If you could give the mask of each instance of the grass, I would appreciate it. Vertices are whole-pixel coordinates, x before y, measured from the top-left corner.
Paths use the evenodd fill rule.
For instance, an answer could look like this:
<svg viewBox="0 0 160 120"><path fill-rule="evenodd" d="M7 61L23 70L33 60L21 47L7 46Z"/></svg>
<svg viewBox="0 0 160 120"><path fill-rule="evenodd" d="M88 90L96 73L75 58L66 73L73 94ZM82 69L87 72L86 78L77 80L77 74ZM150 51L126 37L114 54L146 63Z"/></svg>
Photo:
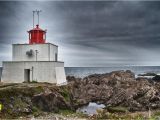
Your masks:
<svg viewBox="0 0 160 120"><path fill-rule="evenodd" d="M99 111L97 116L94 118L99 119L105 119L120 120L159 120L160 118L160 113L159 109L158 111L152 111L152 114L150 118L149 119L148 112L149 111L143 112L139 112L131 113L129 112L121 114L123 113L109 113L106 109L103 111Z"/></svg>
<svg viewBox="0 0 160 120"><path fill-rule="evenodd" d="M65 86L60 86L60 93L64 98L68 103L70 100L70 94L69 89Z"/></svg>
<svg viewBox="0 0 160 120"><path fill-rule="evenodd" d="M148 120L155 120L155 119L159 120L160 118L160 111L156 111L150 116L152 117Z"/></svg>
<svg viewBox="0 0 160 120"><path fill-rule="evenodd" d="M74 117L83 118L87 118L88 116L87 115L80 112L78 112L71 110L64 109L62 110L63 109L59 110L59 112L58 113L66 117Z"/></svg>
<svg viewBox="0 0 160 120"><path fill-rule="evenodd" d="M39 83L35 80L34 80L29 83Z"/></svg>
<svg viewBox="0 0 160 120"><path fill-rule="evenodd" d="M122 113L124 114L120 113L109 113L109 112L105 110L100 113L98 113L98 115L94 118L99 119L104 119L102 120L107 119L111 120L109 119L114 120L144 120L145 119L144 115L140 113L135 113L137 114L133 116L132 114L128 113Z"/></svg>
<svg viewBox="0 0 160 120"><path fill-rule="evenodd" d="M28 104L28 99L31 99L33 95L38 94L44 91L42 86L37 86L35 87L31 86L33 87L24 86L24 84L20 84L19 86L12 86L6 85L0 88L0 97L1 101L0 102L3 106L2 111L0 113L3 118L17 118L19 116L24 116L28 114L29 113L22 112L25 110L23 109L28 109L29 103Z"/></svg>
<svg viewBox="0 0 160 120"><path fill-rule="evenodd" d="M36 107L34 105L32 108L32 113L34 117L37 117L41 115L42 113L43 115L43 111L42 111Z"/></svg>
<svg viewBox="0 0 160 120"><path fill-rule="evenodd" d="M42 92L43 91L43 87L41 86L37 86L39 87L26 87L22 88L24 87L18 87L20 88L16 87L18 88L12 87L5 89L0 89L0 98L5 98L9 99L10 97L14 97L15 96L16 97L20 95L24 96L28 96L32 97L34 94L38 94Z"/></svg>
<svg viewBox="0 0 160 120"><path fill-rule="evenodd" d="M60 112L57 112L65 116L74 114L75 112L71 110L64 109L62 110L62 109L58 111Z"/></svg>
<svg viewBox="0 0 160 120"><path fill-rule="evenodd" d="M115 107L106 107L107 110L112 113L124 113L128 112L128 108L124 107L119 106Z"/></svg>

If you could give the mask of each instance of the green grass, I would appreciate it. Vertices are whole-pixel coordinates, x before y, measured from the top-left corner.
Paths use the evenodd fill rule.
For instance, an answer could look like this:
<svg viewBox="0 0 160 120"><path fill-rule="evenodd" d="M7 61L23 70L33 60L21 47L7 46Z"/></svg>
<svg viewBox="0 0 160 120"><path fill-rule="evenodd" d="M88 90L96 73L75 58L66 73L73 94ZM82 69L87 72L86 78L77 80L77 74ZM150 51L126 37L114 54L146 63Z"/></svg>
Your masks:
<svg viewBox="0 0 160 120"><path fill-rule="evenodd" d="M149 120L153 120L157 119L158 120L158 117L160 120L160 111L155 111L157 112L154 112Z"/></svg>
<svg viewBox="0 0 160 120"><path fill-rule="evenodd" d="M112 113L124 113L128 112L128 108L124 107L119 106L115 107L106 107L107 110Z"/></svg>
<svg viewBox="0 0 160 120"><path fill-rule="evenodd" d="M62 116L70 117L74 117L83 118L87 118L88 116L87 115L80 112L76 112L72 110L66 110L68 109L64 110L61 109L61 111L60 109L58 113L64 115Z"/></svg>
<svg viewBox="0 0 160 120"><path fill-rule="evenodd" d="M1 112L2 116L6 116L2 118L17 118L19 116L24 116L29 113L21 112L26 108L28 108L28 101L26 101L26 97L27 99L31 99L33 95L41 93L43 91L44 91L42 86L33 87L29 87L19 86L18 87L12 86L7 86L7 88L5 87L0 89L0 98L3 99L4 102L2 102L3 108L3 110ZM15 110L17 110L20 109L20 112L15 112ZM13 108L10 107L12 104ZM11 99L12 97L13 99L13 100Z"/></svg>
<svg viewBox="0 0 160 120"><path fill-rule="evenodd" d="M34 80L29 83L39 83L35 80Z"/></svg>
<svg viewBox="0 0 160 120"><path fill-rule="evenodd" d="M61 86L60 89L60 93L64 98L68 103L70 100L70 93L67 87L65 86Z"/></svg>
<svg viewBox="0 0 160 120"><path fill-rule="evenodd" d="M59 110L59 112L57 112L65 116L70 115L76 113L74 111L65 109L64 110L60 109L62 110Z"/></svg>
<svg viewBox="0 0 160 120"><path fill-rule="evenodd" d="M37 117L41 115L42 113L43 115L43 111L42 111L36 107L34 105L32 108L32 115L33 113L34 117Z"/></svg>

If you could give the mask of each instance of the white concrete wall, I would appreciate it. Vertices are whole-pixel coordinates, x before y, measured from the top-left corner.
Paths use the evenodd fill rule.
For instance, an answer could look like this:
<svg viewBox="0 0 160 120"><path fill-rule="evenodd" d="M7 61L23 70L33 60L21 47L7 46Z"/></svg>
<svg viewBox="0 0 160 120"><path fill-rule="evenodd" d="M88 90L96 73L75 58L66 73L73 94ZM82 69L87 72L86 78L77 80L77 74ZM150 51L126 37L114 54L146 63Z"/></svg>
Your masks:
<svg viewBox="0 0 160 120"><path fill-rule="evenodd" d="M56 67L56 76L57 84L60 84L67 83L66 79L66 75L62 73L65 73L64 67Z"/></svg>
<svg viewBox="0 0 160 120"><path fill-rule="evenodd" d="M12 60L15 61L36 61L36 51L34 50L38 50L37 57L37 61L57 61L55 60L55 56L56 52L58 55L58 46L48 43L44 44L30 44L32 45L28 44L13 44L12 47L13 51L12 56ZM26 53L26 52L31 50L32 49L33 51L33 56L31 56L29 57Z"/></svg>
<svg viewBox="0 0 160 120"><path fill-rule="evenodd" d="M52 45L50 45L50 61L56 61L55 54L57 54L57 56L58 57L58 48ZM57 58L57 60L59 59Z"/></svg>
<svg viewBox="0 0 160 120"><path fill-rule="evenodd" d="M3 62L3 69L2 73L1 82L8 83L20 83L24 82L24 76L23 65L24 67L23 63L20 63L16 62L12 64L10 63L12 62L7 63L9 62Z"/></svg>
<svg viewBox="0 0 160 120"><path fill-rule="evenodd" d="M25 69L29 69L32 70L32 66L33 68L33 80L36 80L38 82L46 82L60 84L64 82L66 82L66 78L64 68L64 63L62 62L37 62L33 61L21 62L16 61L14 62L3 62L2 80L1 81L5 83L20 83L24 82L24 71ZM30 73L30 79L32 82L32 72L31 70Z"/></svg>

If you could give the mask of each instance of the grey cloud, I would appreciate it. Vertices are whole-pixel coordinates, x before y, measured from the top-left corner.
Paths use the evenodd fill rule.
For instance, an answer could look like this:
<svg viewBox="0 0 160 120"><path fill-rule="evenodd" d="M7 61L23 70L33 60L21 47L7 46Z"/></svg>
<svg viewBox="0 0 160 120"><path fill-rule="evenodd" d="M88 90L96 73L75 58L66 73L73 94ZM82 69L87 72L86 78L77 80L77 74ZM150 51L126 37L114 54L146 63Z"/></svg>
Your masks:
<svg viewBox="0 0 160 120"><path fill-rule="evenodd" d="M1 60L10 58L8 53L12 51L6 48L12 43L24 43L28 42L28 36L26 31L32 28L32 10L37 9L41 9L42 13L40 17L40 25L43 29L47 29L47 41L52 42L59 45L60 59L64 60L66 66L99 66L122 65L160 65L158 54L160 42L160 1L153 1L148 2L140 1L75 1L46 1L48 2L41 1L33 2L0 2L0 29L0 38L0 58ZM6 52L6 56L4 55Z"/></svg>

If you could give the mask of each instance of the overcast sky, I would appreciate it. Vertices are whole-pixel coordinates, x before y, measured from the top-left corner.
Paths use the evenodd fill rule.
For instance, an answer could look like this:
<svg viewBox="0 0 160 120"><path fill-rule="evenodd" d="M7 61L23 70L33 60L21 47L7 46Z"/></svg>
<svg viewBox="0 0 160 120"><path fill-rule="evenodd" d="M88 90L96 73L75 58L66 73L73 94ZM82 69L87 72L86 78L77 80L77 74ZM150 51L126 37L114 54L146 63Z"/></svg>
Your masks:
<svg viewBox="0 0 160 120"><path fill-rule="evenodd" d="M128 1L119 1L115 2L103 1L99 2L89 1L87 2L83 1L79 2L67 1L55 1L45 2L40 1L36 2L0 2L0 61L11 60L11 43L28 43L28 35L27 31L32 28L32 10L38 9L43 11L40 15L40 27L43 29L47 29L47 41L59 45L59 60L64 61L66 66L104 66L104 67L108 66L139 65L160 65L160 2Z"/></svg>

